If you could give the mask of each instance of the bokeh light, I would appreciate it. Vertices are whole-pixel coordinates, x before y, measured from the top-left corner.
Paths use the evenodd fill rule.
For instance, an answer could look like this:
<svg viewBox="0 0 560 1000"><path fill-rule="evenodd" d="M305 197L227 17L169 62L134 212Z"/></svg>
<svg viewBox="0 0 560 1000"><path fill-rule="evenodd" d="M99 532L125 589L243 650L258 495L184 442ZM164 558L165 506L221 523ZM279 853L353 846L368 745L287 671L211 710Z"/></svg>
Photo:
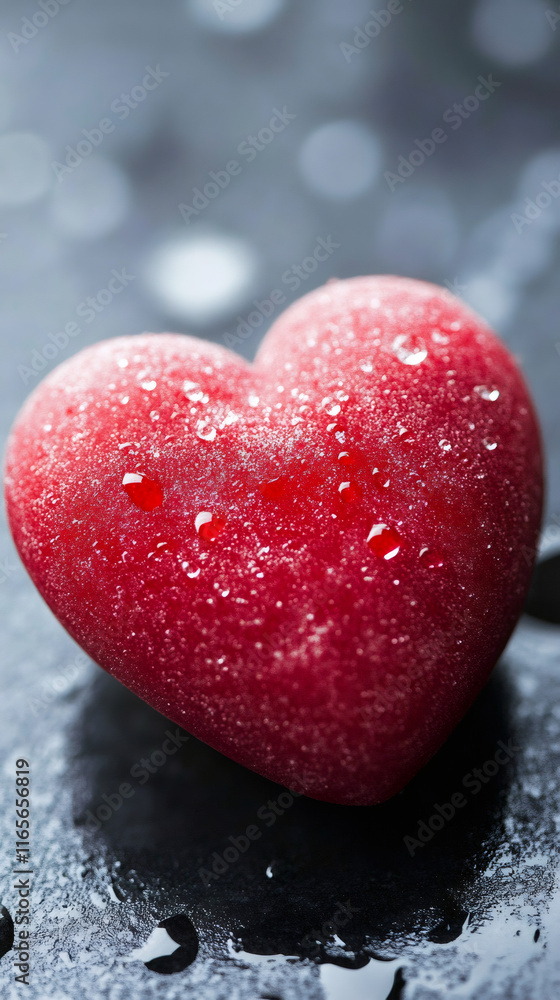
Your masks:
<svg viewBox="0 0 560 1000"><path fill-rule="evenodd" d="M267 27L278 15L284 6L285 0L189 0L189 10L195 20L205 27L214 31L235 34L245 34L259 31Z"/></svg>
<svg viewBox="0 0 560 1000"><path fill-rule="evenodd" d="M217 322L245 304L254 286L258 270L256 255L250 245L239 238L219 233L209 233L172 239L157 248L148 264L147 279L150 288L167 314L189 323L204 325Z"/></svg>
<svg viewBox="0 0 560 1000"><path fill-rule="evenodd" d="M51 159L48 144L38 135L27 132L14 132L0 137L0 204L12 206L16 206L34 201L45 194L53 182L54 176L50 164Z"/></svg>
<svg viewBox="0 0 560 1000"><path fill-rule="evenodd" d="M546 17L546 12L549 5L541 0L478 0L473 12L472 23L472 35L475 43L481 52L507 66L518 67L528 65L543 57L553 43L554 36Z"/></svg>
<svg viewBox="0 0 560 1000"><path fill-rule="evenodd" d="M382 160L382 149L380 141L370 128L358 121L343 120L329 123L318 128L307 137L300 152L300 167L304 178L311 190L328 199L344 201L353 199L365 194L377 180Z"/></svg>

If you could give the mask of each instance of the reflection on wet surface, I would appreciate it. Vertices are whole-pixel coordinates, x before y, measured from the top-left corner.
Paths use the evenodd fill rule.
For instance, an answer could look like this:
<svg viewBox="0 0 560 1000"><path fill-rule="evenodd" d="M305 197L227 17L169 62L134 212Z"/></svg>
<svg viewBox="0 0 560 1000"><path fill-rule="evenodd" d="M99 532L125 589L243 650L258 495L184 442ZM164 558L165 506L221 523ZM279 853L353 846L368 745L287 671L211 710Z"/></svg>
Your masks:
<svg viewBox="0 0 560 1000"><path fill-rule="evenodd" d="M192 915L203 913L202 933L211 935L213 926L226 928L238 947L253 954L294 956L352 969L365 968L369 958L398 960L389 940L410 935L445 944L460 935L468 917L463 901L479 869L502 837L505 804L516 767L515 757L502 756L506 763L478 781L471 773L494 759L498 746L514 745L510 726L511 692L504 667L498 669L471 711L440 753L399 796L378 807L348 809L294 796L191 738L141 785L133 767L160 747L171 724L111 679L100 674L90 692L78 726L80 743L75 760L75 817L87 843L102 851L110 870L115 898L124 902L150 899ZM127 781L134 791L93 831L91 817L102 802L118 803L118 787ZM461 791L466 802L460 813L450 805L452 795ZM409 849L405 836L418 845ZM469 774L472 788L463 784ZM251 840L246 831L260 834Z"/></svg>

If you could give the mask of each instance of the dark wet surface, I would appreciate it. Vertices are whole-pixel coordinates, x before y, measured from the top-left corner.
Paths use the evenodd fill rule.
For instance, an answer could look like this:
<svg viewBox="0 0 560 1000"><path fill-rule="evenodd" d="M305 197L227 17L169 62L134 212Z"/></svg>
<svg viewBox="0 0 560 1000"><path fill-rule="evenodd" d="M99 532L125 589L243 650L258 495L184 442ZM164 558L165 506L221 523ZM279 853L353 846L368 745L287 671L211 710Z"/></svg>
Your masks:
<svg viewBox="0 0 560 1000"><path fill-rule="evenodd" d="M466 915L462 902L466 889L482 863L490 842L502 832L508 789L515 777L515 758L497 774L437 836L411 856L402 838L415 834L419 820L433 814L432 804L446 804L473 766L494 757L499 741L511 741L512 694L505 664L499 668L471 711L439 754L398 797L378 807L348 809L297 797L280 816L265 807L287 793L284 789L244 769L193 739L162 766L139 792L122 804L92 837L98 849L102 845L111 871L116 896L124 900L161 893L162 885L186 901L189 912L203 905L211 922L228 925L246 952L327 958L323 946L317 956L315 942L302 942L347 900L355 911L343 929L348 951L360 959L376 940L383 956L383 943L397 923L402 934L421 931L431 941L449 941L460 934ZM102 795L130 778L130 761L147 756L145 747L161 747L168 725L163 718L107 676L100 675L92 687L75 730L74 805L77 826L104 801ZM263 834L230 864L217 864L227 870L215 877L212 864L255 823ZM91 845L92 835L84 833L85 845Z"/></svg>
<svg viewBox="0 0 560 1000"><path fill-rule="evenodd" d="M560 624L560 553L542 560L536 567L526 605L526 612L537 619L555 624Z"/></svg>

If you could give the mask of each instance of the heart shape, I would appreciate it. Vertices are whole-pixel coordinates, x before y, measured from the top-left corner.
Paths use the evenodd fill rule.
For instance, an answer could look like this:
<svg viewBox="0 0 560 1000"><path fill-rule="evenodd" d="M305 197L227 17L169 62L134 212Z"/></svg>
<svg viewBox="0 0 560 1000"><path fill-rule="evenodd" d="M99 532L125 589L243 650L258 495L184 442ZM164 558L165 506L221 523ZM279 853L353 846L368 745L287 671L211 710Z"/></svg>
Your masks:
<svg viewBox="0 0 560 1000"><path fill-rule="evenodd" d="M521 611L530 578L541 514L542 476L539 430L526 387L512 357L481 320L450 294L426 283L384 276L332 282L291 306L269 331L253 367L220 346L179 335L149 334L106 341L86 349L53 371L33 392L18 417L9 442L6 472L7 507L15 543L34 582L61 623L94 660L165 715L228 756L265 776L321 800L348 804L375 804L398 792L443 743L485 683Z"/></svg>

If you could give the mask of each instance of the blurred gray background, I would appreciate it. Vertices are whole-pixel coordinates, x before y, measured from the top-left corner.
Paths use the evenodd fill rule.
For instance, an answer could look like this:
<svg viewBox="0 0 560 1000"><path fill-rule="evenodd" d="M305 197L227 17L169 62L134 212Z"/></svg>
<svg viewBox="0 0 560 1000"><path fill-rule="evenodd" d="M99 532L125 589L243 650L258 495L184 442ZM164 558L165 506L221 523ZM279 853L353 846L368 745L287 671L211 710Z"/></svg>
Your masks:
<svg viewBox="0 0 560 1000"><path fill-rule="evenodd" d="M43 372L89 343L120 334L169 329L223 341L273 288L282 288L289 301L332 277L381 272L400 273L448 285L480 311L497 329L520 358L540 411L552 460L558 434L559 331L560 138L557 131L560 90L560 4L547 0L479 0L458 5L439 0L393 0L375 7L366 0L180 0L166 1L4 0L0 14L0 318L3 428ZM314 249L318 236L341 245L314 273L294 272ZM550 511L560 511L560 464L550 461ZM237 346L249 358L274 316L256 324L255 333ZM105 294L113 269L130 276L118 295ZM81 330L64 345L64 328L74 321ZM429 136L441 128L445 138L436 145Z"/></svg>

